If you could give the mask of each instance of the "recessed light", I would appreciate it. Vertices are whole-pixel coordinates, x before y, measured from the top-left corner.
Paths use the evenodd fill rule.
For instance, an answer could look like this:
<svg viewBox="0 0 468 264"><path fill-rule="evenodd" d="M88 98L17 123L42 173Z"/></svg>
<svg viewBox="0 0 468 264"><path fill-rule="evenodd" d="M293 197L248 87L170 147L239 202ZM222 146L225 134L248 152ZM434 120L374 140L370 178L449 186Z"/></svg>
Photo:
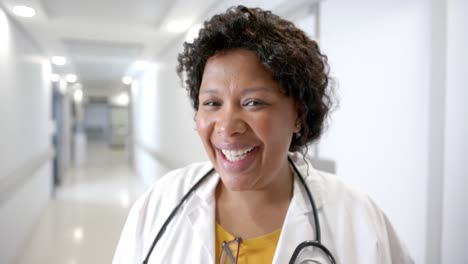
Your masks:
<svg viewBox="0 0 468 264"><path fill-rule="evenodd" d="M50 74L49 78L50 80L50 81L54 82L58 82L60 79L60 75L58 74Z"/></svg>
<svg viewBox="0 0 468 264"><path fill-rule="evenodd" d="M189 30L186 37L186 42L191 43L195 40L194 39L198 38L199 32L203 27L203 25L201 24L197 24L193 26L189 29Z"/></svg>
<svg viewBox="0 0 468 264"><path fill-rule="evenodd" d="M122 78L122 82L126 85L130 85L132 82L132 77L130 76L125 76Z"/></svg>
<svg viewBox="0 0 468 264"><path fill-rule="evenodd" d="M129 104L129 97L127 93L122 93L116 97L116 102L118 105L125 106Z"/></svg>
<svg viewBox="0 0 468 264"><path fill-rule="evenodd" d="M76 243L77 242L81 242L84 236L84 231L82 227L75 227L75 229L73 231L73 237Z"/></svg>
<svg viewBox="0 0 468 264"><path fill-rule="evenodd" d="M73 95L74 99L75 102L77 103L81 103L83 99L83 93L82 89L79 89L75 90Z"/></svg>
<svg viewBox="0 0 468 264"><path fill-rule="evenodd" d="M171 32L178 33L186 31L189 27L190 27L191 23L185 20L173 20L175 21L170 21L167 25L167 29Z"/></svg>
<svg viewBox="0 0 468 264"><path fill-rule="evenodd" d="M129 93L123 92L121 93L116 95L110 98L111 103L112 103L119 106L128 106L130 102L130 98L128 94Z"/></svg>
<svg viewBox="0 0 468 264"><path fill-rule="evenodd" d="M77 76L74 74L67 74L66 77L67 82L73 83L77 81Z"/></svg>
<svg viewBox="0 0 468 264"><path fill-rule="evenodd" d="M150 62L142 60L137 60L139 61L135 61L133 65L135 68L139 69L143 69L147 67L150 63Z"/></svg>
<svg viewBox="0 0 468 264"><path fill-rule="evenodd" d="M27 6L21 5L20 5L13 7L13 9L12 10L15 15L22 17L29 17L27 18L34 17L36 13L36 11L32 8Z"/></svg>
<svg viewBox="0 0 468 264"><path fill-rule="evenodd" d="M51 59L51 60L53 64L61 66L66 64L67 60L65 57L61 56L53 56Z"/></svg>
<svg viewBox="0 0 468 264"><path fill-rule="evenodd" d="M120 194L120 203L123 208L128 208L128 207L130 203L130 198L128 192L124 191Z"/></svg>

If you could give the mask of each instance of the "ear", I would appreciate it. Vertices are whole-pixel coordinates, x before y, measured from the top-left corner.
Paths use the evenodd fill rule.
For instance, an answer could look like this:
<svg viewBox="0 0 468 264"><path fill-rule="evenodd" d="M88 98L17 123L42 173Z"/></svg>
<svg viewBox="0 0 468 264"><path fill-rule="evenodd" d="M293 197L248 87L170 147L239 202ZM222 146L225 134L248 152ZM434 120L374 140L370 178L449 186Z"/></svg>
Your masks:
<svg viewBox="0 0 468 264"><path fill-rule="evenodd" d="M296 116L294 126L294 133L299 133L301 131L302 125L302 112L300 107L296 102Z"/></svg>
<svg viewBox="0 0 468 264"><path fill-rule="evenodd" d="M301 122L299 118L297 118L295 122L294 129L294 133L299 133L301 130L302 126Z"/></svg>

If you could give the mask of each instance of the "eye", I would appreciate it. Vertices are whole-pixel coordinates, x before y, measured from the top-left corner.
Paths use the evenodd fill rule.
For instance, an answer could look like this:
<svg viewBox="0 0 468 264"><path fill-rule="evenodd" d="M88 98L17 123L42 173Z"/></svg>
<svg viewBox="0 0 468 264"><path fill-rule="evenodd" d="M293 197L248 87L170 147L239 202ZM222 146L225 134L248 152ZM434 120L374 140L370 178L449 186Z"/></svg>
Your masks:
<svg viewBox="0 0 468 264"><path fill-rule="evenodd" d="M250 107L254 108L267 105L268 104L264 102L264 101L256 99L250 99L246 100L243 104L243 106Z"/></svg>
<svg viewBox="0 0 468 264"><path fill-rule="evenodd" d="M211 107L215 107L220 106L220 103L214 100L208 100L206 101L205 101L201 104L204 106Z"/></svg>

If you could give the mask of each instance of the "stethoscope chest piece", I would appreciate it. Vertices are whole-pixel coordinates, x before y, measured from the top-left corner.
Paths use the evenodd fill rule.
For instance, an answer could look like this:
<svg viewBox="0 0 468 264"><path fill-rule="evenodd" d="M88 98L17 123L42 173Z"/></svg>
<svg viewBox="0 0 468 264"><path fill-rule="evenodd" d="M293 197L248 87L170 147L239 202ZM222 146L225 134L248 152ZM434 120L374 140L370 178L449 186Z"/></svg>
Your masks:
<svg viewBox="0 0 468 264"><path fill-rule="evenodd" d="M291 258L289 263L292 264L334 264L336 263L333 256L326 247L322 245L316 241L305 241L297 246Z"/></svg>

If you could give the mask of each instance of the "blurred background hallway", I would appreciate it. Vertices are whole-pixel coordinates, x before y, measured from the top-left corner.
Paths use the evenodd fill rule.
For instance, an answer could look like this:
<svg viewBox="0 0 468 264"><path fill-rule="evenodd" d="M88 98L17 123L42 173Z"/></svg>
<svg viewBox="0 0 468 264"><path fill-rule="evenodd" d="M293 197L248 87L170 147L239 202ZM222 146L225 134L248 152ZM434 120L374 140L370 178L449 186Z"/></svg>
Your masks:
<svg viewBox="0 0 468 264"><path fill-rule="evenodd" d="M90 142L86 155L86 160L83 164L70 168L61 186L57 188L54 197L38 220L19 255L16 263L21 264L37 263L60 264L97 263L111 263L113 253L130 206L143 191L145 187L128 164L128 152L124 149L110 149L104 141Z"/></svg>
<svg viewBox="0 0 468 264"><path fill-rule="evenodd" d="M388 216L416 263L436 264L468 263L468 252L465 245L468 229L462 227L468 222L468 136L468 73L468 0L196 0L0 0L0 264L109 264L129 208L138 195L170 170L208 159L194 127L194 112L175 70L179 53L185 41L190 42L196 37L205 20L231 6L240 4L267 9L293 22L319 44L329 63L340 106L332 114L328 128L320 141L310 147L309 155L318 169L334 172L345 181L369 194Z"/></svg>

